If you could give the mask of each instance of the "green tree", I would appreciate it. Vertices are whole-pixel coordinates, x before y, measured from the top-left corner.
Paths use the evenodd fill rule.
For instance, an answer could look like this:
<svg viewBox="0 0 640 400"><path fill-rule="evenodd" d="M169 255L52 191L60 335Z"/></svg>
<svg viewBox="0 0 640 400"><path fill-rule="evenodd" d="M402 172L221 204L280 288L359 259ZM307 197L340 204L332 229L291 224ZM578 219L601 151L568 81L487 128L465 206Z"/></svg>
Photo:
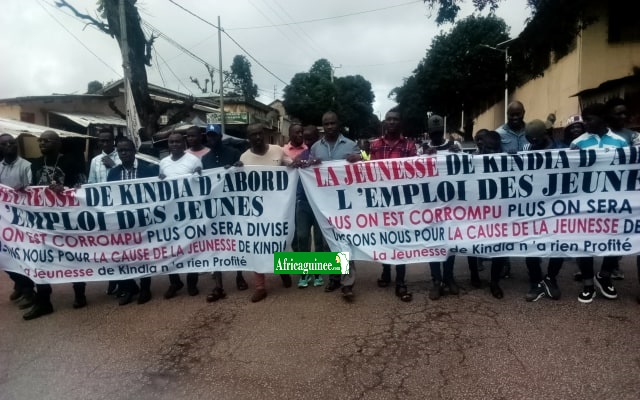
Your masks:
<svg viewBox="0 0 640 400"><path fill-rule="evenodd" d="M94 94L98 92L103 89L103 84L100 82L96 80L92 81L90 81L87 86L87 90L86 94Z"/></svg>
<svg viewBox="0 0 640 400"><path fill-rule="evenodd" d="M246 98L254 100L258 95L258 86L254 84L251 69L251 64L245 56L241 55L236 55L233 60L229 77L230 82L233 86L235 91L239 93Z"/></svg>
<svg viewBox="0 0 640 400"><path fill-rule="evenodd" d="M414 122L423 121L427 111L449 116L450 126L460 126L460 116L463 109L466 116L483 106L478 99L485 101L491 98L498 99L504 89L504 54L482 47L487 44L494 45L509 39L507 24L501 19L491 15L486 17L470 16L458 22L449 33L443 33L434 38L425 58L419 63L412 76L405 81L403 86L392 91L400 105L401 109L408 119ZM424 108L417 110L416 105Z"/></svg>
<svg viewBox="0 0 640 400"><path fill-rule="evenodd" d="M329 62L323 58L314 63L309 72L298 73L294 75L289 85L284 88L283 104L288 114L293 117L299 119L305 124L311 124L320 125L322 114L329 110L335 110L336 89L331 80L331 66Z"/></svg>
<svg viewBox="0 0 640 400"><path fill-rule="evenodd" d="M371 83L359 75L335 78L334 82L336 90L336 111L340 118L343 125L348 127L351 138L358 138L362 136L365 129L369 126L371 117L373 113L372 103L375 97L371 87Z"/></svg>
<svg viewBox="0 0 640 400"><path fill-rule="evenodd" d="M374 97L370 83L366 79L359 75L333 78L332 65L325 59L320 59L313 64L309 71L295 74L290 83L284 90L284 106L289 115L300 120L305 124L321 125L321 116L327 111L336 111L343 125L347 127L352 137L358 137L368 130L371 124L372 108Z"/></svg>
<svg viewBox="0 0 640 400"><path fill-rule="evenodd" d="M423 0L431 9L436 11L436 21L439 25L448 22L454 22L460 10L460 4L465 2L465 0ZM481 11L488 7L493 12L502 0L472 0L475 9ZM540 0L527 0L530 2L535 2Z"/></svg>

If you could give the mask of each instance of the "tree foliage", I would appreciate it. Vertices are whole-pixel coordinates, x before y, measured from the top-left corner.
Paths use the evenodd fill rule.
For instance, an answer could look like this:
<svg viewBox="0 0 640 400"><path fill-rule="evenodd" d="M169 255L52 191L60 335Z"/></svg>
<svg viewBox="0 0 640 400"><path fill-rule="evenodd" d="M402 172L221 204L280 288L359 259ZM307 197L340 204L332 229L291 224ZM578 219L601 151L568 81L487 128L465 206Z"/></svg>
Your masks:
<svg viewBox="0 0 640 400"><path fill-rule="evenodd" d="M370 82L360 75L332 78L332 66L326 59L320 59L313 64L309 71L295 74L290 83L284 90L284 98L283 102L286 110L289 115L300 120L305 124L321 125L321 116L327 111L331 110L337 113L343 125L348 127L352 137L358 137L371 128L372 106L374 96Z"/></svg>
<svg viewBox="0 0 640 400"><path fill-rule="evenodd" d="M246 98L253 100L258 96L258 86L254 84L251 69L251 64L245 56L241 55L236 55L233 60L229 77L230 82L233 86L235 91L239 93Z"/></svg>
<svg viewBox="0 0 640 400"><path fill-rule="evenodd" d="M349 127L352 137L360 137L365 129L370 123L371 116L373 112L372 104L374 100L374 96L370 82L360 75L340 77L335 79L336 97L336 111L344 125Z"/></svg>
<svg viewBox="0 0 640 400"><path fill-rule="evenodd" d="M438 24L451 23L455 21L460 10L460 4L465 2L465 0L424 0L424 3L428 5L431 9L436 11L436 21ZM494 12L501 0L472 0L475 9L481 11L487 8ZM527 0L530 1L537 1L535 0Z"/></svg>
<svg viewBox="0 0 640 400"><path fill-rule="evenodd" d="M465 114L483 105L478 103L478 99L498 98L504 89L504 54L487 48L482 45L494 45L508 39L508 28L503 20L491 15L486 17L472 15L458 22L449 33L443 33L434 38L425 58L419 63L412 76L406 79L402 86L393 90L391 94L397 101L412 131L421 129L427 111L449 116L452 124L460 125L459 117L464 106Z"/></svg>
<svg viewBox="0 0 640 400"><path fill-rule="evenodd" d="M290 83L284 89L284 96L283 103L286 110L289 115L300 120L305 124L311 124L320 125L322 114L329 110L333 110L335 106L336 89L331 81L331 66L329 62L323 58L314 63L309 72L304 72L295 74ZM326 69L328 65L328 74Z"/></svg>
<svg viewBox="0 0 640 400"><path fill-rule="evenodd" d="M103 85L100 81L94 80L95 81L90 81L87 86L87 90L86 94L95 94L99 92L99 91L103 89Z"/></svg>

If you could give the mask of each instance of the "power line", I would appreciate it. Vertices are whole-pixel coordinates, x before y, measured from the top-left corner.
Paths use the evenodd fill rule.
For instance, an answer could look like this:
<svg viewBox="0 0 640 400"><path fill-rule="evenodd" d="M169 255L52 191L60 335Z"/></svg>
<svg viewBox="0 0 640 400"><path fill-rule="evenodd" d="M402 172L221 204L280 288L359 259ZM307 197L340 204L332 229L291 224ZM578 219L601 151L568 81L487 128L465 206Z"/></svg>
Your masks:
<svg viewBox="0 0 640 400"><path fill-rule="evenodd" d="M77 37L52 14L43 6L41 2L38 2L38 5L56 22L79 43L89 52L94 56L117 75L117 76L122 77L122 73L118 72L114 69L105 61L88 47Z"/></svg>
<svg viewBox="0 0 640 400"><path fill-rule="evenodd" d="M164 62L166 66L179 83L192 95L193 95L192 91L187 87L177 75L171 68L164 60L156 50L156 55Z"/></svg>
<svg viewBox="0 0 640 400"><path fill-rule="evenodd" d="M319 53L324 54L329 53L323 49L305 30L295 25L289 28L293 30L293 31L297 30L303 34L315 48L320 50ZM281 6L277 0L273 0L276 5L289 19L293 23L294 19L285 8ZM268 1L262 0L265 1L267 5Z"/></svg>
<svg viewBox="0 0 640 400"><path fill-rule="evenodd" d="M422 0L412 1L403 3L380 8L361 11L342 15L327 17L313 19L293 22L275 25L268 25L245 27L230 28L227 30L246 30L255 29L272 28L281 26L296 25L323 21L335 19L345 18L353 16L376 12L409 5L417 3L422 3ZM168 0L171 1L173 4L173 0Z"/></svg>
<svg viewBox="0 0 640 400"><path fill-rule="evenodd" d="M231 36L224 30L212 23L202 18L196 14L175 2L174 0L167 0L189 14L207 24L219 30L223 33L250 58L271 75L285 85L288 84L265 66L245 49Z"/></svg>

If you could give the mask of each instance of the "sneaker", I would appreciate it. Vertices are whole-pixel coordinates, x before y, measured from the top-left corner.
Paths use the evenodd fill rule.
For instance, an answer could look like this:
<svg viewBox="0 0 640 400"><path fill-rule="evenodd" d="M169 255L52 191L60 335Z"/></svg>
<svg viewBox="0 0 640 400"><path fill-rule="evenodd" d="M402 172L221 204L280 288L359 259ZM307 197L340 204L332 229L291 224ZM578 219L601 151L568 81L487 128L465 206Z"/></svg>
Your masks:
<svg viewBox="0 0 640 400"><path fill-rule="evenodd" d="M309 276L307 275L302 275L299 280L297 285L299 289L300 288L304 288L308 287L308 282Z"/></svg>
<svg viewBox="0 0 640 400"><path fill-rule="evenodd" d="M610 299L615 299L618 297L617 292L615 288L612 283L610 278L601 277L599 272L595 277L594 281L595 285L600 292L605 298Z"/></svg>
<svg viewBox="0 0 640 400"><path fill-rule="evenodd" d="M561 295L561 293L556 280L551 278L547 276L541 283L543 284L546 294L546 295L550 297L551 299L556 300L560 299Z"/></svg>
<svg viewBox="0 0 640 400"><path fill-rule="evenodd" d="M618 267L611 272L611 279L616 280L623 280L624 278L624 274Z"/></svg>
<svg viewBox="0 0 640 400"><path fill-rule="evenodd" d="M593 299L596 295L595 287L591 285L590 286L586 286L582 289L584 290L579 294L578 298L579 302L584 303L591 303Z"/></svg>
<svg viewBox="0 0 640 400"><path fill-rule="evenodd" d="M322 277L318 277L314 279L313 286L316 287L322 286L324 285L324 281Z"/></svg>
<svg viewBox="0 0 640 400"><path fill-rule="evenodd" d="M524 299L528 302L534 302L545 296L546 293L545 286L541 281L540 283L534 284L526 295Z"/></svg>

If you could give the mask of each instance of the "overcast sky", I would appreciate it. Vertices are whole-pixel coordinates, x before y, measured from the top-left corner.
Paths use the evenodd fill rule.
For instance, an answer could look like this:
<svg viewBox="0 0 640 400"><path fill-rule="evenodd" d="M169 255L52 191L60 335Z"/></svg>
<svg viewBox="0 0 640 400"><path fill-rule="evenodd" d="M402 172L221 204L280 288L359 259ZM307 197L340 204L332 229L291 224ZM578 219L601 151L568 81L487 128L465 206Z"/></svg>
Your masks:
<svg viewBox="0 0 640 400"><path fill-rule="evenodd" d="M316 59L327 58L335 67L335 76L359 74L371 82L375 96L374 113L383 114L396 103L386 97L391 89L402 84L426 53L432 38L442 30L451 30L451 25L437 26L430 10L422 1L396 0L325 0L321 2L302 0L174 0L179 4L216 25L220 15L223 28L246 50L277 77L273 76L251 60L254 79L260 90L259 100L268 104L276 98L282 98L283 81L289 83L295 73L307 71ZM85 93L88 81L97 80L105 83L122 77L121 56L115 40L73 17L68 9L61 10L52 5L55 0L3 0L3 11L0 15L0 46L3 62L0 78L0 98L58 93ZM178 8L168 0L137 0L142 19L213 66L218 67L217 30ZM148 70L150 82L185 93L202 94L188 77L196 77L203 81L208 75L202 63L185 54L162 38L156 40L153 64ZM525 0L504 0L497 13L511 28L512 37L519 34L529 13ZM234 56L243 53L231 40L222 36L223 68L228 69ZM79 9L96 15L96 0L68 0ZM462 17L472 12L469 1L463 6ZM323 20L276 27L271 26L314 20Z"/></svg>

